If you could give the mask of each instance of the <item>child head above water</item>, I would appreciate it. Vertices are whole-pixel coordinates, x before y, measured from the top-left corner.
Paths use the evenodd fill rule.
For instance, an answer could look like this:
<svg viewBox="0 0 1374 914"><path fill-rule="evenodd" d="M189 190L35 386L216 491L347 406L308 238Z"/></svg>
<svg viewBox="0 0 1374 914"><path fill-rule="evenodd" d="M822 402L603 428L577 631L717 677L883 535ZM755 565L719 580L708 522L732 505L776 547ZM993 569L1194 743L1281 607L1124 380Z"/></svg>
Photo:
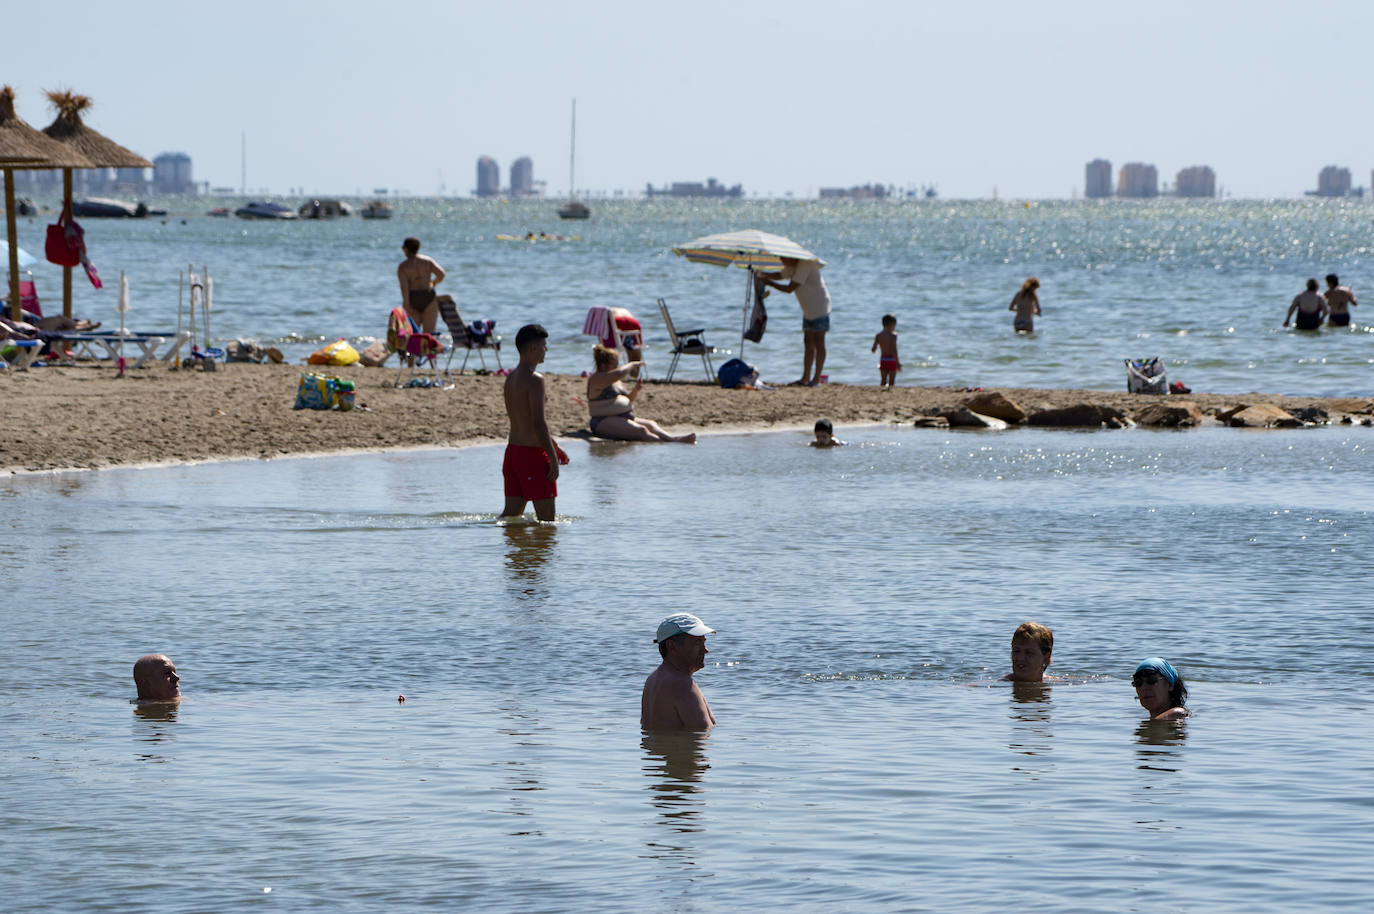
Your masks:
<svg viewBox="0 0 1374 914"><path fill-rule="evenodd" d="M830 420L822 418L817 420L814 426L814 433L815 437L811 444L815 447L829 447L839 443L834 439L833 426Z"/></svg>
<svg viewBox="0 0 1374 914"><path fill-rule="evenodd" d="M1008 676L1013 682L1038 682L1043 681L1045 671L1051 662L1053 646L1053 634L1050 628L1032 621L1027 621L1019 626L1014 632L1011 643L1012 672Z"/></svg>

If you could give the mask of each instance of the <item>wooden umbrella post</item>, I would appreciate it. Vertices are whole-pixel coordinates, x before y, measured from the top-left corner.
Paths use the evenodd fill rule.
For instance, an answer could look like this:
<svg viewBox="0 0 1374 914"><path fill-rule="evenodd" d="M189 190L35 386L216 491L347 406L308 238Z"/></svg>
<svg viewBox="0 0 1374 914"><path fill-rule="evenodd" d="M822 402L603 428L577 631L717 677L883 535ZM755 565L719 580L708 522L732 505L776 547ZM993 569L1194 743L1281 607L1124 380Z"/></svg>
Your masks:
<svg viewBox="0 0 1374 914"><path fill-rule="evenodd" d="M63 314L67 319L72 317L72 266L63 266ZM73 172L71 168L63 168L64 207L70 207L72 203Z"/></svg>
<svg viewBox="0 0 1374 914"><path fill-rule="evenodd" d="M19 289L19 278L16 210L13 174L13 169L4 168L4 189L6 213L6 222L8 245L9 294L11 318L16 321L22 320L22 308Z"/></svg>

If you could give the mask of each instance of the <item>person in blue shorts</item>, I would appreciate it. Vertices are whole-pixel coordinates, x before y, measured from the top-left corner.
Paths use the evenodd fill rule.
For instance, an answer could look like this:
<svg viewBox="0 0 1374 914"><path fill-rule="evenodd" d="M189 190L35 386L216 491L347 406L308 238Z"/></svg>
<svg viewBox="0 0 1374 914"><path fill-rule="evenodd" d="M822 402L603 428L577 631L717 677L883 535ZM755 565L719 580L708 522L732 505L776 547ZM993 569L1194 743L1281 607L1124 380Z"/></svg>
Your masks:
<svg viewBox="0 0 1374 914"><path fill-rule="evenodd" d="M803 313L804 359L803 376L792 386L814 386L820 383L826 356L825 336L830 328L831 299L820 272L822 265L819 261L780 257L783 267L779 274L758 274L766 284L784 293L794 293Z"/></svg>

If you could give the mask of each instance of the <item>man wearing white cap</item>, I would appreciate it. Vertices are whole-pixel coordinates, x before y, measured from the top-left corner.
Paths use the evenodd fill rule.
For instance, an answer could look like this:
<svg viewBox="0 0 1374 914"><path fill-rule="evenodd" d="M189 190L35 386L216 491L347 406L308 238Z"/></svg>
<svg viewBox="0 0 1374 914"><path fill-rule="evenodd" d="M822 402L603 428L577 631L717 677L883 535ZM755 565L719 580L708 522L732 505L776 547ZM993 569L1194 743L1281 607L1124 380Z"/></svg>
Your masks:
<svg viewBox="0 0 1374 914"><path fill-rule="evenodd" d="M707 650L705 636L716 632L694 615L683 613L668 617L658 627L655 639L663 662L646 680L642 694L641 711L641 726L646 729L670 729L707 730L715 725L715 719L704 696L691 676L704 667Z"/></svg>

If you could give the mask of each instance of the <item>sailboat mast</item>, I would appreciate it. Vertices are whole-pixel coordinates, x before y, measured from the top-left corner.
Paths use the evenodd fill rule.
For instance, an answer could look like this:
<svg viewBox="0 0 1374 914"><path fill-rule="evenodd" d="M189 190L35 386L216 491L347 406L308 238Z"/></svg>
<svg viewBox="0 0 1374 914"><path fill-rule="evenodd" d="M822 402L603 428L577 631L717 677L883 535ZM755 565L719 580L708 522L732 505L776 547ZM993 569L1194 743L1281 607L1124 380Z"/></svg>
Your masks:
<svg viewBox="0 0 1374 914"><path fill-rule="evenodd" d="M574 182L575 166L575 139L576 117L576 101L574 97L572 101L571 127L570 138L570 166L569 189L569 199L576 199Z"/></svg>

